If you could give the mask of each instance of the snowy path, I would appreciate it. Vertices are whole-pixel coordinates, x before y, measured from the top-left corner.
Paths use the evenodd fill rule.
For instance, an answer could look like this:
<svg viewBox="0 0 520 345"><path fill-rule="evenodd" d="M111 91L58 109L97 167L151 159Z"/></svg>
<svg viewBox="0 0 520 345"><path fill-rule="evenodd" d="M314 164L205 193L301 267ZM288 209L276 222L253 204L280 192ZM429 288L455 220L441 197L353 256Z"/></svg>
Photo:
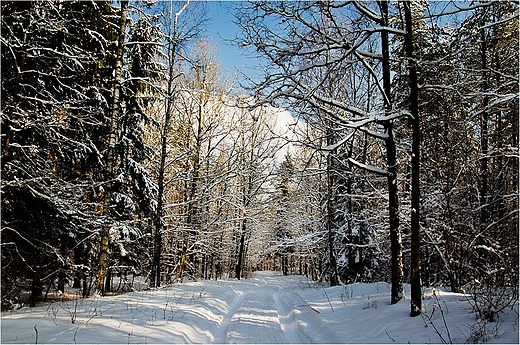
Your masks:
<svg viewBox="0 0 520 345"><path fill-rule="evenodd" d="M0 344L12 343L107 344L182 344L205 343L223 344L284 343L441 343L438 332L447 340L448 333L454 343L467 343L469 339L493 343L518 343L518 303L513 310L508 309L500 317L502 321L479 326L466 296L437 290L434 298L431 290L425 290L424 307L431 321L418 317L412 319L409 315L409 303L407 299L393 306L389 304L390 286L386 283L357 284L332 287L311 282L303 276L284 276L276 272L255 272L253 279L241 280L194 281L158 289L130 292L123 295L59 301L51 304L2 313ZM486 334L479 332L485 327Z"/></svg>
<svg viewBox="0 0 520 345"><path fill-rule="evenodd" d="M215 342L222 343L286 343L288 342L281 327L275 301L271 292L265 288L255 292L248 293L237 310L232 316L229 324L226 328L224 342L217 338Z"/></svg>
<svg viewBox="0 0 520 345"><path fill-rule="evenodd" d="M285 343L299 343L301 342L296 332L295 327L287 315L286 308L281 302L279 295L282 288L279 282L275 281L270 274L261 273L250 283L245 282L241 284L242 290L236 292L240 297L235 300L233 306L225 317L215 337L214 343L268 343L272 344Z"/></svg>

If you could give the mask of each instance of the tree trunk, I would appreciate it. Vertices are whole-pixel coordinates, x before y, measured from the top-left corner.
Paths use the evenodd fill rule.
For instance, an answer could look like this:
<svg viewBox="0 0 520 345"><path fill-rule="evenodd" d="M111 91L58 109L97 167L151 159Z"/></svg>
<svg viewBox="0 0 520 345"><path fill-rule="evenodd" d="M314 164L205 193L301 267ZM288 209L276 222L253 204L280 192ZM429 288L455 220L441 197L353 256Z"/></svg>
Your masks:
<svg viewBox="0 0 520 345"><path fill-rule="evenodd" d="M32 281L31 286L30 303L30 307L35 307L38 301L41 297L42 296L43 288L40 278L40 274L38 272L34 272Z"/></svg>
<svg viewBox="0 0 520 345"><path fill-rule="evenodd" d="M488 163L489 159L488 156L489 138L488 129L489 115L488 111L489 97L485 94L489 88L487 68L487 49L485 28L480 28L481 38L481 63L482 75L481 92L484 93L482 104L481 127L481 134L480 143L481 147L480 170L480 219L481 231L485 230L489 222L488 207Z"/></svg>
<svg viewBox="0 0 520 345"><path fill-rule="evenodd" d="M183 247L180 260L179 270L178 277L178 281L182 283L183 281L184 276L185 272L185 269L187 265L187 249L185 245L183 245Z"/></svg>
<svg viewBox="0 0 520 345"><path fill-rule="evenodd" d="M332 152L327 155L327 205L326 224L328 239L327 238L328 243L330 276L330 286L335 286L339 284L338 280L337 265L335 257L334 249L333 218L333 207L332 203L333 197L333 182L334 184L332 173ZM330 133L328 133L327 138L327 145L332 144L332 138Z"/></svg>
<svg viewBox="0 0 520 345"><path fill-rule="evenodd" d="M164 179L167 153L167 149L169 126L170 120L172 116L173 100L170 99L173 97L172 91L173 77L173 65L170 60L170 75L168 89L168 97L167 106L161 139L161 152L159 169L158 174L158 185L157 206L155 218L154 250L153 255L152 275L150 282L152 287L160 287L161 281L161 263L162 241L164 203Z"/></svg>
<svg viewBox="0 0 520 345"><path fill-rule="evenodd" d="M236 279L240 280L241 276L241 272L243 263L244 250L245 246L245 237L246 225L246 221L244 218L242 222L242 227L240 237L239 245L237 253L237 261L235 269L235 273Z"/></svg>
<svg viewBox="0 0 520 345"><path fill-rule="evenodd" d="M188 261L187 251L190 245L192 236L195 237L197 232L193 228L199 225L198 219L199 215L199 206L195 204L198 189L200 170L200 160L202 136L202 119L203 113L201 104L199 104L196 141L194 152L194 157L192 174L190 192L188 201L188 206L186 223L188 228L185 232L185 236L181 263L180 264L180 271L179 280L182 282Z"/></svg>
<svg viewBox="0 0 520 345"><path fill-rule="evenodd" d="M413 43L412 21L410 1L403 2L405 15L406 33L405 43L408 60L410 87L410 107L412 130L412 147L411 170L411 272L411 316L417 316L421 314L422 305L421 294L421 273L420 220L419 214L420 210L420 122L418 106L418 86L416 66L416 62L414 58Z"/></svg>
<svg viewBox="0 0 520 345"><path fill-rule="evenodd" d="M112 287L112 268L108 268L107 271L105 279L105 293L108 292L110 292Z"/></svg>
<svg viewBox="0 0 520 345"><path fill-rule="evenodd" d="M164 203L164 179L167 155L167 151L168 135L170 126L170 122L173 115L174 94L175 90L174 84L175 78L174 71L177 43L177 19L187 6L187 1L180 11L175 16L174 24L169 26L168 54L169 58L169 69L166 112L163 127L161 139L161 147L160 164L158 174L158 184L157 207L155 218L154 251L153 256L152 272L151 283L152 287L160 287L161 283L161 264L162 242ZM174 14L172 8L170 8L170 15Z"/></svg>
<svg viewBox="0 0 520 345"><path fill-rule="evenodd" d="M392 284L391 291L391 304L395 304L401 300L403 296L403 273L402 250L401 234L399 226L399 206L397 180L397 170L396 147L393 135L393 125L391 120L387 120L384 124L387 136L386 142L387 166L387 175L389 199L389 219L391 250L391 280ZM384 98L385 104L385 108L387 115L391 110L392 106L391 99L391 85L388 31L383 30L381 34L382 52L383 58L382 62L383 74L383 88L385 92ZM380 7L383 19L383 26L388 26L388 1L380 1Z"/></svg>
<svg viewBox="0 0 520 345"><path fill-rule="evenodd" d="M114 76L113 94L111 118L109 132L109 142L106 159L106 176L107 182L104 195L103 215L108 219L110 215L110 210L112 181L116 170L115 150L118 126L118 120L121 111L120 104L121 75L123 64L123 58L124 44L126 31L127 13L126 9L128 5L128 1L121 1L121 10L119 40L117 49ZM100 243L97 280L96 289L104 296L105 290L104 282L107 270L108 262L109 231L110 225L106 220L101 230L100 237Z"/></svg>
<svg viewBox="0 0 520 345"><path fill-rule="evenodd" d="M65 285L67 281L67 277L66 275L63 271L59 271L57 277L58 281L57 285L57 289L60 291L65 292Z"/></svg>

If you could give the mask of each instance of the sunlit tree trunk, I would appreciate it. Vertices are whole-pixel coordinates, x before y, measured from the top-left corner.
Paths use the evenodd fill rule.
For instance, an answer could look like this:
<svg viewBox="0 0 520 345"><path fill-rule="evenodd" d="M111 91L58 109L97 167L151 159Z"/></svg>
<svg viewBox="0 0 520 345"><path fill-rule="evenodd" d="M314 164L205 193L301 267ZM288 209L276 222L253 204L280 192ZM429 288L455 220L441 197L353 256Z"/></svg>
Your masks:
<svg viewBox="0 0 520 345"><path fill-rule="evenodd" d="M127 11L128 1L121 1L120 27L116 57L114 75L112 107L109 134L109 143L106 158L106 173L105 178L107 182L105 189L103 211L105 222L102 227L100 235L99 260L98 263L98 273L96 287L97 291L104 295L105 293L105 286L104 281L106 277L108 264L108 256L109 236L110 224L107 222L110 217L110 208L112 193L112 180L117 169L117 164L115 154L115 147L117 143L118 119L121 113L120 95L121 89L121 78L123 63L123 54L126 31Z"/></svg>
<svg viewBox="0 0 520 345"><path fill-rule="evenodd" d="M193 151L193 167L191 175L191 185L187 203L188 203L187 218L186 222L187 226L184 235L179 273L179 281L183 281L187 263L187 252L194 236L196 236L196 232L195 227L200 226L199 217L199 207L197 199L198 188L200 177L200 161L203 124L203 119L202 121L203 114L202 103L200 103L198 107L197 130L195 138L195 147ZM201 98L198 102L204 102Z"/></svg>
<svg viewBox="0 0 520 345"><path fill-rule="evenodd" d="M235 269L235 277L239 280L240 280L242 272L243 261L244 257L245 245L245 239L247 227L245 215L245 212L242 212L242 219L241 223L240 236L238 249L237 254L237 261ZM245 206L245 201L244 204Z"/></svg>
<svg viewBox="0 0 520 345"><path fill-rule="evenodd" d="M251 199L251 192L253 188L253 178L251 170L247 177L247 181L242 188L242 208L240 211L242 220L241 221L239 242L237 250L237 258L235 270L235 277L240 280L242 273L243 262L245 255L245 249L246 245L245 241L247 232L247 209L250 203ZM255 141L252 139L249 155L248 160L249 158L249 162L244 162L242 163L251 165L254 160L254 145Z"/></svg>

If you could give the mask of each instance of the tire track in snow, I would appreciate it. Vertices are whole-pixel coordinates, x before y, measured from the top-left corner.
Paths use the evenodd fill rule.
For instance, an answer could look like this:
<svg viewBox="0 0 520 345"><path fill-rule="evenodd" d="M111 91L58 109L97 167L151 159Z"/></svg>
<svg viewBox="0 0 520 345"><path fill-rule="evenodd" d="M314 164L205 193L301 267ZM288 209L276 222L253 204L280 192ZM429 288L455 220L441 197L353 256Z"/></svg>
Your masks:
<svg viewBox="0 0 520 345"><path fill-rule="evenodd" d="M221 344L225 343L226 337L231 320L238 310L246 297L251 292L235 291L239 297L233 301L233 304L228 312L224 317L220 324L218 329L215 333L214 339L213 343L217 344Z"/></svg>
<svg viewBox="0 0 520 345"><path fill-rule="evenodd" d="M292 316L288 314L286 309L281 301L280 295L281 287L280 282L273 280L273 277L259 276L253 279L254 283L245 281L235 282L233 289L238 296L233 302L230 309L223 319L214 337L214 343L268 343L272 344L279 343L300 343Z"/></svg>
<svg viewBox="0 0 520 345"><path fill-rule="evenodd" d="M282 330L283 331L288 342L292 344L297 344L302 342L298 334L297 327L297 323L294 318L293 310L291 309L290 313L287 312L287 309L281 301L280 296L281 291L283 287L279 287L276 292L273 293L273 297L276 304L279 319Z"/></svg>
<svg viewBox="0 0 520 345"><path fill-rule="evenodd" d="M273 288L268 286L260 286L257 290L247 294L241 304L232 317L227 328L224 343L237 343L242 344L247 343L251 344L256 343L272 344L283 343L288 343L280 321L276 303L273 297Z"/></svg>

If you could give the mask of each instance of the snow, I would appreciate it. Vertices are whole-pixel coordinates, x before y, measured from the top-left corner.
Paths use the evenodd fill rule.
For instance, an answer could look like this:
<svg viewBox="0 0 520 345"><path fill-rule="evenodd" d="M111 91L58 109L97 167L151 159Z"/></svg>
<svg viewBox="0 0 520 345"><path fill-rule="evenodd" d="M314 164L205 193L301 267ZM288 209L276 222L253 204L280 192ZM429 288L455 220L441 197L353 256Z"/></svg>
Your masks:
<svg viewBox="0 0 520 345"><path fill-rule="evenodd" d="M2 314L1 343L35 343L38 335L38 343L170 343L401 343L441 343L444 338L460 343L486 340L491 343L518 343L518 306L501 314L497 322L484 323L476 318L465 295L425 289L424 312L427 316L411 318L409 314L410 303L407 298L395 305L390 305L390 287L388 283L356 284L332 287L312 282L302 276L283 276L278 272L259 271L249 280L194 281L160 289L130 292L122 295L63 301L33 308L24 308Z"/></svg>
<svg viewBox="0 0 520 345"><path fill-rule="evenodd" d="M348 161L358 167L374 173L377 174L384 176L385 176L389 173L386 170L367 164L362 163L357 161L352 158L348 158Z"/></svg>

